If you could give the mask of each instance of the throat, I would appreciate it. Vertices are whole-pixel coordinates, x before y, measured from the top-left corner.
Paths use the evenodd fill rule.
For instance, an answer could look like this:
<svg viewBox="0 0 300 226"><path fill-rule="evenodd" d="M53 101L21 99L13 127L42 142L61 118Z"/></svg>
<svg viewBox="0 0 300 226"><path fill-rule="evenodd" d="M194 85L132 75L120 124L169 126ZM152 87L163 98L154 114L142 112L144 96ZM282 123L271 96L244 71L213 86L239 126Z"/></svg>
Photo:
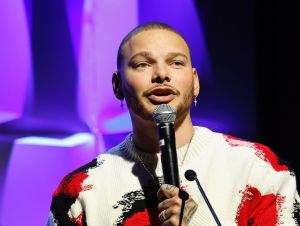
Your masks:
<svg viewBox="0 0 300 226"><path fill-rule="evenodd" d="M160 151L159 145L158 141L157 128L154 122L146 122L142 123L141 122L137 123L133 123L133 141L137 149L138 148L141 152L150 153L159 153Z"/></svg>

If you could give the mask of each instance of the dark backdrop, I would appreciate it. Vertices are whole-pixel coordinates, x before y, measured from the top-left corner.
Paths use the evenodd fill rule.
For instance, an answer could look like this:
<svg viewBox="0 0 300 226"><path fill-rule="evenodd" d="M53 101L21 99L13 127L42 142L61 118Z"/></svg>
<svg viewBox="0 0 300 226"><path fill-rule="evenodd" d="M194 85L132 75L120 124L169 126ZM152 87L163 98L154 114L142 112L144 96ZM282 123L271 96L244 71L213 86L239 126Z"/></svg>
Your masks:
<svg viewBox="0 0 300 226"><path fill-rule="evenodd" d="M251 96L249 104L255 114L251 116L239 115L257 126L250 133L247 128L241 129L234 134L249 139L268 145L281 158L289 162L299 178L300 174L298 139L300 138L299 123L300 112L299 107L300 101L298 77L300 76L299 61L299 46L300 36L298 31L300 26L300 10L295 1L263 1L259 0L249 1L195 1L204 27L209 50L210 50L216 85L221 88L217 94L221 100L222 94L237 89L243 95L237 96L232 95L232 102L236 99L248 101L245 91ZM241 102L239 105L231 106L239 112L245 103ZM246 123L240 127L248 126Z"/></svg>
<svg viewBox="0 0 300 226"><path fill-rule="evenodd" d="M300 112L299 107L300 101L298 76L300 76L299 61L299 46L300 36L298 30L300 25L299 6L296 5L296 1L261 1L257 0L255 3L256 47L256 67L258 92L259 126L258 139L267 142L274 149L279 156L291 162L297 174L299 180L300 173L298 140L300 136L299 123ZM298 190L300 184L298 179Z"/></svg>

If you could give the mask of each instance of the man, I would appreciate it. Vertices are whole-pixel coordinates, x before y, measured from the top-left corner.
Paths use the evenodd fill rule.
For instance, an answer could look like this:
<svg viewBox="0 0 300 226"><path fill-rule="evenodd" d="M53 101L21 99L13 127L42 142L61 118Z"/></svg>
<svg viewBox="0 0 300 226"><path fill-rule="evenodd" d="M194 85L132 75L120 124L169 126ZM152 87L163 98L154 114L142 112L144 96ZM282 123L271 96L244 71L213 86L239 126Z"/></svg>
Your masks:
<svg viewBox="0 0 300 226"><path fill-rule="evenodd" d="M263 145L240 140L231 136L213 132L206 128L193 126L189 110L191 103L196 101L200 88L196 69L192 67L191 57L189 47L183 37L170 26L159 23L147 23L136 28L123 39L118 51L118 72L114 73L112 79L115 96L122 101L125 99L131 116L133 131L122 143L101 155L97 159L66 176L54 193L48 225L87 225L91 226L108 225L144 226L149 225L216 225L214 220L195 183L186 180L183 175L187 169L194 169L222 225L299 225L299 196L296 190L295 176L286 165L282 164L269 148ZM175 133L181 188L164 184L158 143L157 128L152 118L155 108L161 104L169 104L176 112ZM179 194L189 194L185 199Z"/></svg>

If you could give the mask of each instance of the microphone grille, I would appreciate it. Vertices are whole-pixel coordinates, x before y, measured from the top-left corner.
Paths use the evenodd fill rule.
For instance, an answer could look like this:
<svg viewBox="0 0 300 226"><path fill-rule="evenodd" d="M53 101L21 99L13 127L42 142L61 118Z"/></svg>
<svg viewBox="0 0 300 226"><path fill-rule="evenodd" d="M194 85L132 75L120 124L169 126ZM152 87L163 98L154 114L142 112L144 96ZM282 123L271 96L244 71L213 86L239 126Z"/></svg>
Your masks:
<svg viewBox="0 0 300 226"><path fill-rule="evenodd" d="M194 181L197 177L197 175L195 171L190 169L186 171L185 174L185 178L190 181Z"/></svg>
<svg viewBox="0 0 300 226"><path fill-rule="evenodd" d="M158 105L156 109L154 111L153 116L152 116L155 121L157 124L162 123L172 123L174 124L176 117L176 113L175 111L170 105L166 104L160 104L162 105Z"/></svg>

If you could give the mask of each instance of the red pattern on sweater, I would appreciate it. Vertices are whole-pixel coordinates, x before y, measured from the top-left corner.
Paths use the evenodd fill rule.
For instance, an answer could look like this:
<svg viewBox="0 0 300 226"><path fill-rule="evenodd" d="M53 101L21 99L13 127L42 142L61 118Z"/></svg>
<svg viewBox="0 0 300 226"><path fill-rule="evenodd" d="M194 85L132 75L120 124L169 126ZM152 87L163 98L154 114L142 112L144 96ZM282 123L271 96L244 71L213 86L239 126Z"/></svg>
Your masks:
<svg viewBox="0 0 300 226"><path fill-rule="evenodd" d="M275 170L279 172L280 171L288 171L288 166L279 164L279 160L277 156L272 152L270 148L262 144L256 143L254 143L256 151L256 153L255 154L260 158L271 165L273 168Z"/></svg>
<svg viewBox="0 0 300 226"><path fill-rule="evenodd" d="M75 218L70 218L70 221L73 223L75 223L75 226L83 226L84 219L83 214L82 212L81 214L80 214Z"/></svg>
<svg viewBox="0 0 300 226"><path fill-rule="evenodd" d="M145 208L143 212L137 212L131 217L126 219L123 223L124 226L160 226L161 224L161 223L158 219L158 212L157 210L151 211L150 212L146 209ZM154 223L150 221L150 215L152 220L153 219Z"/></svg>
<svg viewBox="0 0 300 226"><path fill-rule="evenodd" d="M88 173L86 172L80 172L70 176L66 176L55 191L53 195L53 196L57 196L61 194L63 194L71 196L73 198L77 198L80 192L92 189L93 186L91 185L84 185L83 187L83 183L86 178L88 178Z"/></svg>
<svg viewBox="0 0 300 226"><path fill-rule="evenodd" d="M237 138L233 136L227 135L225 135L225 139L228 144L233 147L238 146L240 146L252 148L255 150L255 155L272 166L274 170L278 171L276 172L283 171L288 171L288 166L279 163L279 159L269 147L262 144L250 142Z"/></svg>
<svg viewBox="0 0 300 226"><path fill-rule="evenodd" d="M242 226L253 225L251 226L268 225L273 226L285 223L280 219L282 210L283 210L283 205L285 201L285 197L278 194L274 195L276 194L261 195L260 191L256 188L249 185L247 185L246 189L240 192L244 195L243 196L241 202L238 208L238 211L236 217L236 222L238 226Z"/></svg>

